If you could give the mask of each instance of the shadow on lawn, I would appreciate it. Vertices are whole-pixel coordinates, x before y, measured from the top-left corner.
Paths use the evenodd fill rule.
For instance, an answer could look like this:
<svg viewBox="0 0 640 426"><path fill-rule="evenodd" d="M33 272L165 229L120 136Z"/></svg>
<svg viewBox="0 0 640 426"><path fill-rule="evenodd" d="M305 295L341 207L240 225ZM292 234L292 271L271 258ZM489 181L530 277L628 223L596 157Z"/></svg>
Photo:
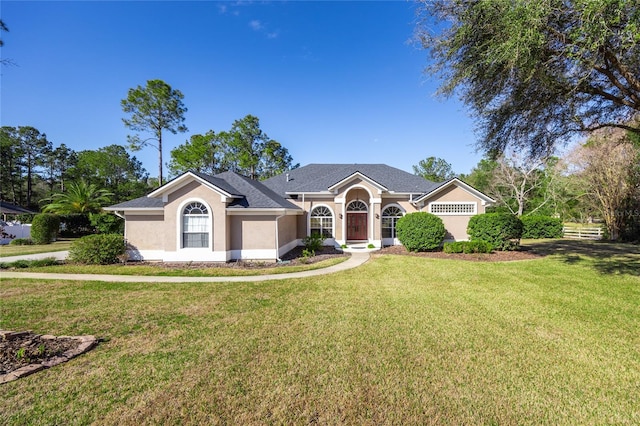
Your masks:
<svg viewBox="0 0 640 426"><path fill-rule="evenodd" d="M631 244L616 243L600 241L580 240L561 239L559 240L546 240L538 242L532 242L526 245L525 249L541 255L555 255L559 257L567 264L575 264L587 262L592 264L595 269L601 273L608 274L624 274L640 276L640 246Z"/></svg>

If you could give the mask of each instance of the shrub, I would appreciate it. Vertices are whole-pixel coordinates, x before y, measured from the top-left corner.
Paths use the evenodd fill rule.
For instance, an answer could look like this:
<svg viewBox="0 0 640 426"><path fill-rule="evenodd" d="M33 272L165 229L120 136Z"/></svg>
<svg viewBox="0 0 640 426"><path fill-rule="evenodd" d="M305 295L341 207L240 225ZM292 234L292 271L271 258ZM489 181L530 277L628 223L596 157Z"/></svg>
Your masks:
<svg viewBox="0 0 640 426"><path fill-rule="evenodd" d="M521 218L523 225L523 231L522 238L538 239L547 238L561 238L563 235L562 228L563 230L563 223L561 219L538 215L533 215L531 216L524 216Z"/></svg>
<svg viewBox="0 0 640 426"><path fill-rule="evenodd" d="M425 251L437 249L442 245L446 232L442 219L433 214L425 212L414 212L406 215L398 219L396 227L397 237L407 250L412 251Z"/></svg>
<svg viewBox="0 0 640 426"><path fill-rule="evenodd" d="M443 250L446 253L463 253L464 251L464 241L459 241L455 242L448 242L444 243Z"/></svg>
<svg viewBox="0 0 640 426"><path fill-rule="evenodd" d="M30 262L29 260L21 259L22 260L17 260L9 264L10 267L22 269L23 268L27 268L30 266Z"/></svg>
<svg viewBox="0 0 640 426"><path fill-rule="evenodd" d="M523 229L522 221L512 214L496 213L487 213L479 215L473 216L470 220L468 225L467 232L472 242L480 240L485 241L491 244L493 249L503 251L514 250L518 248Z"/></svg>
<svg viewBox="0 0 640 426"><path fill-rule="evenodd" d="M29 263L30 267L43 267L57 265L60 263L56 258L52 257L47 258L31 260Z"/></svg>
<svg viewBox="0 0 640 426"><path fill-rule="evenodd" d="M61 235L68 237L78 237L94 233L94 229L89 218L88 214L80 213L75 213L71 214L60 215L61 223Z"/></svg>
<svg viewBox="0 0 640 426"><path fill-rule="evenodd" d="M34 244L49 244L55 240L60 226L60 220L59 216L51 214L38 214L33 218L31 230L31 238Z"/></svg>
<svg viewBox="0 0 640 426"><path fill-rule="evenodd" d="M119 234L124 235L124 220L114 214L110 213L95 213L89 215L90 224L100 233L109 234Z"/></svg>
<svg viewBox="0 0 640 426"><path fill-rule="evenodd" d="M26 238L15 238L17 239L13 239L9 244L10 245L16 245L20 246L27 245L32 245L33 243L34 242L30 239Z"/></svg>
<svg viewBox="0 0 640 426"><path fill-rule="evenodd" d="M468 241L450 242L444 243L443 251L446 253L463 253L467 254L480 253L490 253L493 249L491 244L485 241L479 240L474 241Z"/></svg>
<svg viewBox="0 0 640 426"><path fill-rule="evenodd" d="M32 223L32 221L35 215L31 213L22 213L24 214L19 214L15 216L16 220L23 224L28 224Z"/></svg>
<svg viewBox="0 0 640 426"><path fill-rule="evenodd" d="M316 233L312 233L312 234L306 237L302 241L306 250L311 253L311 256L314 256L316 251L320 250L324 241L324 237L320 234Z"/></svg>
<svg viewBox="0 0 640 426"><path fill-rule="evenodd" d="M95 234L82 237L77 240L71 245L69 255L70 259L75 262L87 264L114 264L119 262L119 256L122 256L126 250L126 245L123 236L118 234Z"/></svg>
<svg viewBox="0 0 640 426"><path fill-rule="evenodd" d="M469 241L463 242L463 252L467 254L484 253L491 253L493 250L492 244L486 241L480 240L476 240L474 241Z"/></svg>

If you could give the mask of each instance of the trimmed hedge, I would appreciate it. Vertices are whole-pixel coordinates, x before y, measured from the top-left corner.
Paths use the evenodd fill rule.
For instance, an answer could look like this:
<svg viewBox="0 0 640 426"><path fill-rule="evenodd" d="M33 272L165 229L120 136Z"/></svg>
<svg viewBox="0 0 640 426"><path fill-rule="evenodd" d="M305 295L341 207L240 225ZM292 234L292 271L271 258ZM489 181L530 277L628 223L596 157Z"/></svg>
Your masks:
<svg viewBox="0 0 640 426"><path fill-rule="evenodd" d="M114 264L120 261L119 256L122 256L126 251L126 244L123 236L118 234L95 234L82 237L74 242L70 247L69 256L72 261L85 264Z"/></svg>
<svg viewBox="0 0 640 426"><path fill-rule="evenodd" d="M520 218L523 224L523 231L522 238L536 239L551 238L561 238L563 235L563 223L561 219L547 216L535 215L530 216L524 216Z"/></svg>
<svg viewBox="0 0 640 426"><path fill-rule="evenodd" d="M33 217L30 237L34 244L40 245L41 244L49 244L55 241L60 225L60 217L53 214L39 214Z"/></svg>
<svg viewBox="0 0 640 426"><path fill-rule="evenodd" d="M479 240L474 241L468 241L448 242L444 243L443 250L446 253L463 253L467 254L482 253L491 253L493 249L491 244L485 241Z"/></svg>
<svg viewBox="0 0 640 426"><path fill-rule="evenodd" d="M61 215L61 235L68 237L79 237L95 233L94 227L92 225L88 214L84 213L75 213L69 214Z"/></svg>
<svg viewBox="0 0 640 426"><path fill-rule="evenodd" d="M125 229L124 219L121 218L112 213L93 213L89 215L90 224L100 233L107 234L119 234L124 235L124 227Z"/></svg>
<svg viewBox="0 0 640 426"><path fill-rule="evenodd" d="M523 230L523 225L521 220L517 217L511 214L497 213L487 213L471 217L468 226L467 231L471 241L476 241L480 240L485 241L491 244L495 250L503 251L516 250L519 245Z"/></svg>
<svg viewBox="0 0 640 426"><path fill-rule="evenodd" d="M440 247L443 243L446 232L443 222L439 217L433 214L425 212L416 212L405 215L398 220L396 226L397 237L407 250L412 251L425 251L434 250Z"/></svg>

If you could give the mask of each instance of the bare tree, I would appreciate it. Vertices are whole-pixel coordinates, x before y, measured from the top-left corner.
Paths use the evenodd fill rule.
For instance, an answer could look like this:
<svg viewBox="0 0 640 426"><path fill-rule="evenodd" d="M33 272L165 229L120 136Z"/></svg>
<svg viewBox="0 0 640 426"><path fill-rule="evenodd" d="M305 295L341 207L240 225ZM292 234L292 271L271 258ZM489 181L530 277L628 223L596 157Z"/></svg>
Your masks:
<svg viewBox="0 0 640 426"><path fill-rule="evenodd" d="M519 217L527 210L527 214L535 213L553 199L552 187L556 176L555 169L555 161L551 160L552 156L543 158L527 156L514 152L499 157L490 182L490 195L509 209L511 213ZM531 205L535 196L536 205Z"/></svg>
<svg viewBox="0 0 640 426"><path fill-rule="evenodd" d="M640 157L638 150L628 139L626 132L618 129L602 129L594 134L586 143L575 148L569 155L569 160L573 167L573 171L578 178L588 197L594 201L608 229L610 240L618 239L624 219L621 213L624 205L636 188L632 178Z"/></svg>

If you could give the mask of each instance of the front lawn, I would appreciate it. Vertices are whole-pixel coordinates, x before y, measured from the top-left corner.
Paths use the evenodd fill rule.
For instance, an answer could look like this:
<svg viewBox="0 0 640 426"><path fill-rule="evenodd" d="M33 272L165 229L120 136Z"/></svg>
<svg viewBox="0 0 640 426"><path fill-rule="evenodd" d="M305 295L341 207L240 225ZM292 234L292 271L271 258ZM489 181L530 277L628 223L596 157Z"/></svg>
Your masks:
<svg viewBox="0 0 640 426"><path fill-rule="evenodd" d="M22 255L26 255L69 250L74 239L59 239L51 244L35 245L0 245L0 257L6 257Z"/></svg>
<svg viewBox="0 0 640 426"><path fill-rule="evenodd" d="M0 387L0 424L16 424L393 424L640 424L640 277L633 272L640 263L638 250L623 255L624 267L617 256L559 253L537 260L492 263L387 255L377 257L357 269L314 278L250 283L140 284L2 279L0 329L24 330L61 335L94 334L103 340L97 348L69 362Z"/></svg>

